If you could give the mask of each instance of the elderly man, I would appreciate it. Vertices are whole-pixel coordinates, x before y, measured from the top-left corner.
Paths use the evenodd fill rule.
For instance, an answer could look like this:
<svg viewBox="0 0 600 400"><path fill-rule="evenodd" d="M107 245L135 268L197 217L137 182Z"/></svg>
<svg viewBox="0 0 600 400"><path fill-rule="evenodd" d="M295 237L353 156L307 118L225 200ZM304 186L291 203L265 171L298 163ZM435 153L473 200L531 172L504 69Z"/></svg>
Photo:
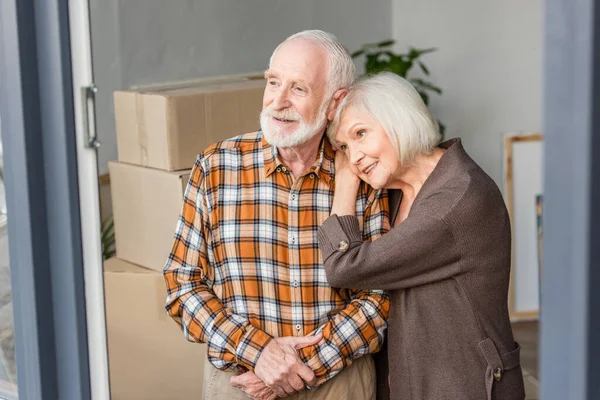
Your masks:
<svg viewBox="0 0 600 400"><path fill-rule="evenodd" d="M327 124L354 78L354 66L347 52L333 35L320 31L303 31L288 38L274 50L267 72L260 131L236 137L210 146L197 159L186 190L183 208L176 230L174 246L164 269L168 293L166 310L181 326L187 340L209 344L204 380L204 399L269 399L291 395L297 398L324 399L369 399L375 396L375 372L370 353L378 351L382 343L390 301L382 291L335 290L327 283L317 242L317 229L329 215L334 189L334 151L324 135ZM363 186L357 200L356 213L362 223L364 239L373 240L389 230L385 195ZM345 251L349 243L340 242L338 251Z"/></svg>

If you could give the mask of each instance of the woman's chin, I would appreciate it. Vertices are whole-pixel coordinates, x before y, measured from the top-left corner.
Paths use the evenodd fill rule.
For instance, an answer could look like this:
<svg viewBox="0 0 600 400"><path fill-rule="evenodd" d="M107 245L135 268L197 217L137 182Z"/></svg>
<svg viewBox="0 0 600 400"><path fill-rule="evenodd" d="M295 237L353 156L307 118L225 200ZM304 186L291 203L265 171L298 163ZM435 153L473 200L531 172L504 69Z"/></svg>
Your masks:
<svg viewBox="0 0 600 400"><path fill-rule="evenodd" d="M373 188L377 190L383 188L383 186L380 181L379 183L377 180L370 179L363 177L361 177L361 179Z"/></svg>

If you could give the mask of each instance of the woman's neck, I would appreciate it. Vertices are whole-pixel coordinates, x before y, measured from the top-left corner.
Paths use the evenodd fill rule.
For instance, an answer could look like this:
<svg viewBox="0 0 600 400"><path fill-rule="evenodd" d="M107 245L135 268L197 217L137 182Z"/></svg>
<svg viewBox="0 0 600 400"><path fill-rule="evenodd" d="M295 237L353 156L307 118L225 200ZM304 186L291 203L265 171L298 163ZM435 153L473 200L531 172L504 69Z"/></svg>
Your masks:
<svg viewBox="0 0 600 400"><path fill-rule="evenodd" d="M417 156L413 164L407 167L402 167L398 169L390 181L385 187L389 189L400 189L403 193L403 200L406 198L414 199L437 165L445 150L440 148L436 148L431 155L421 155Z"/></svg>

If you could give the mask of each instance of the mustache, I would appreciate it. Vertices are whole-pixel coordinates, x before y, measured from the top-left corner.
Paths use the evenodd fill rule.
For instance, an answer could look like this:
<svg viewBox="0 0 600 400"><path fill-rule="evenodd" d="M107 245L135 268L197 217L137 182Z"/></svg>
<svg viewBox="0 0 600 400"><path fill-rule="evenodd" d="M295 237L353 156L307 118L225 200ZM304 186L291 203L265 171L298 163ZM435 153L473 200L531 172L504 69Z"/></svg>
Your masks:
<svg viewBox="0 0 600 400"><path fill-rule="evenodd" d="M274 110L269 107L262 110L262 116L268 116L273 117L279 119L293 121L302 121L302 116L293 109L286 109L279 111Z"/></svg>

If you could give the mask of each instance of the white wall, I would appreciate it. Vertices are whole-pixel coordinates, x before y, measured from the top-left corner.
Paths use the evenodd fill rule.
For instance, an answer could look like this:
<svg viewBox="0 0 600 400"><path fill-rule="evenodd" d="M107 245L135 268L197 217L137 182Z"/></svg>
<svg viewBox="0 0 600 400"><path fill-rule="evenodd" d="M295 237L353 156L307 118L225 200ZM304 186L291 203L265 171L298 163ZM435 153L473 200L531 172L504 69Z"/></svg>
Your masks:
<svg viewBox="0 0 600 400"><path fill-rule="evenodd" d="M274 0L90 0L94 73L99 92L97 96L97 125L99 138L103 144L99 151L99 173L107 172L107 161L117 158L112 92L135 85L265 70L272 51L285 37L300 30L317 28L333 32L352 52L364 43L383 40L391 37L391 0L306 0L300 1Z"/></svg>
<svg viewBox="0 0 600 400"><path fill-rule="evenodd" d="M503 134L510 132L540 132L542 128L542 27L543 12L541 0L419 0L392 0L392 22L393 36L397 41L397 50L404 50L409 46L425 48L438 47L438 51L423 57L432 74L431 79L445 91L442 96L433 95L430 106L436 115L447 127L446 138L461 136L468 152L497 183L503 189Z"/></svg>

